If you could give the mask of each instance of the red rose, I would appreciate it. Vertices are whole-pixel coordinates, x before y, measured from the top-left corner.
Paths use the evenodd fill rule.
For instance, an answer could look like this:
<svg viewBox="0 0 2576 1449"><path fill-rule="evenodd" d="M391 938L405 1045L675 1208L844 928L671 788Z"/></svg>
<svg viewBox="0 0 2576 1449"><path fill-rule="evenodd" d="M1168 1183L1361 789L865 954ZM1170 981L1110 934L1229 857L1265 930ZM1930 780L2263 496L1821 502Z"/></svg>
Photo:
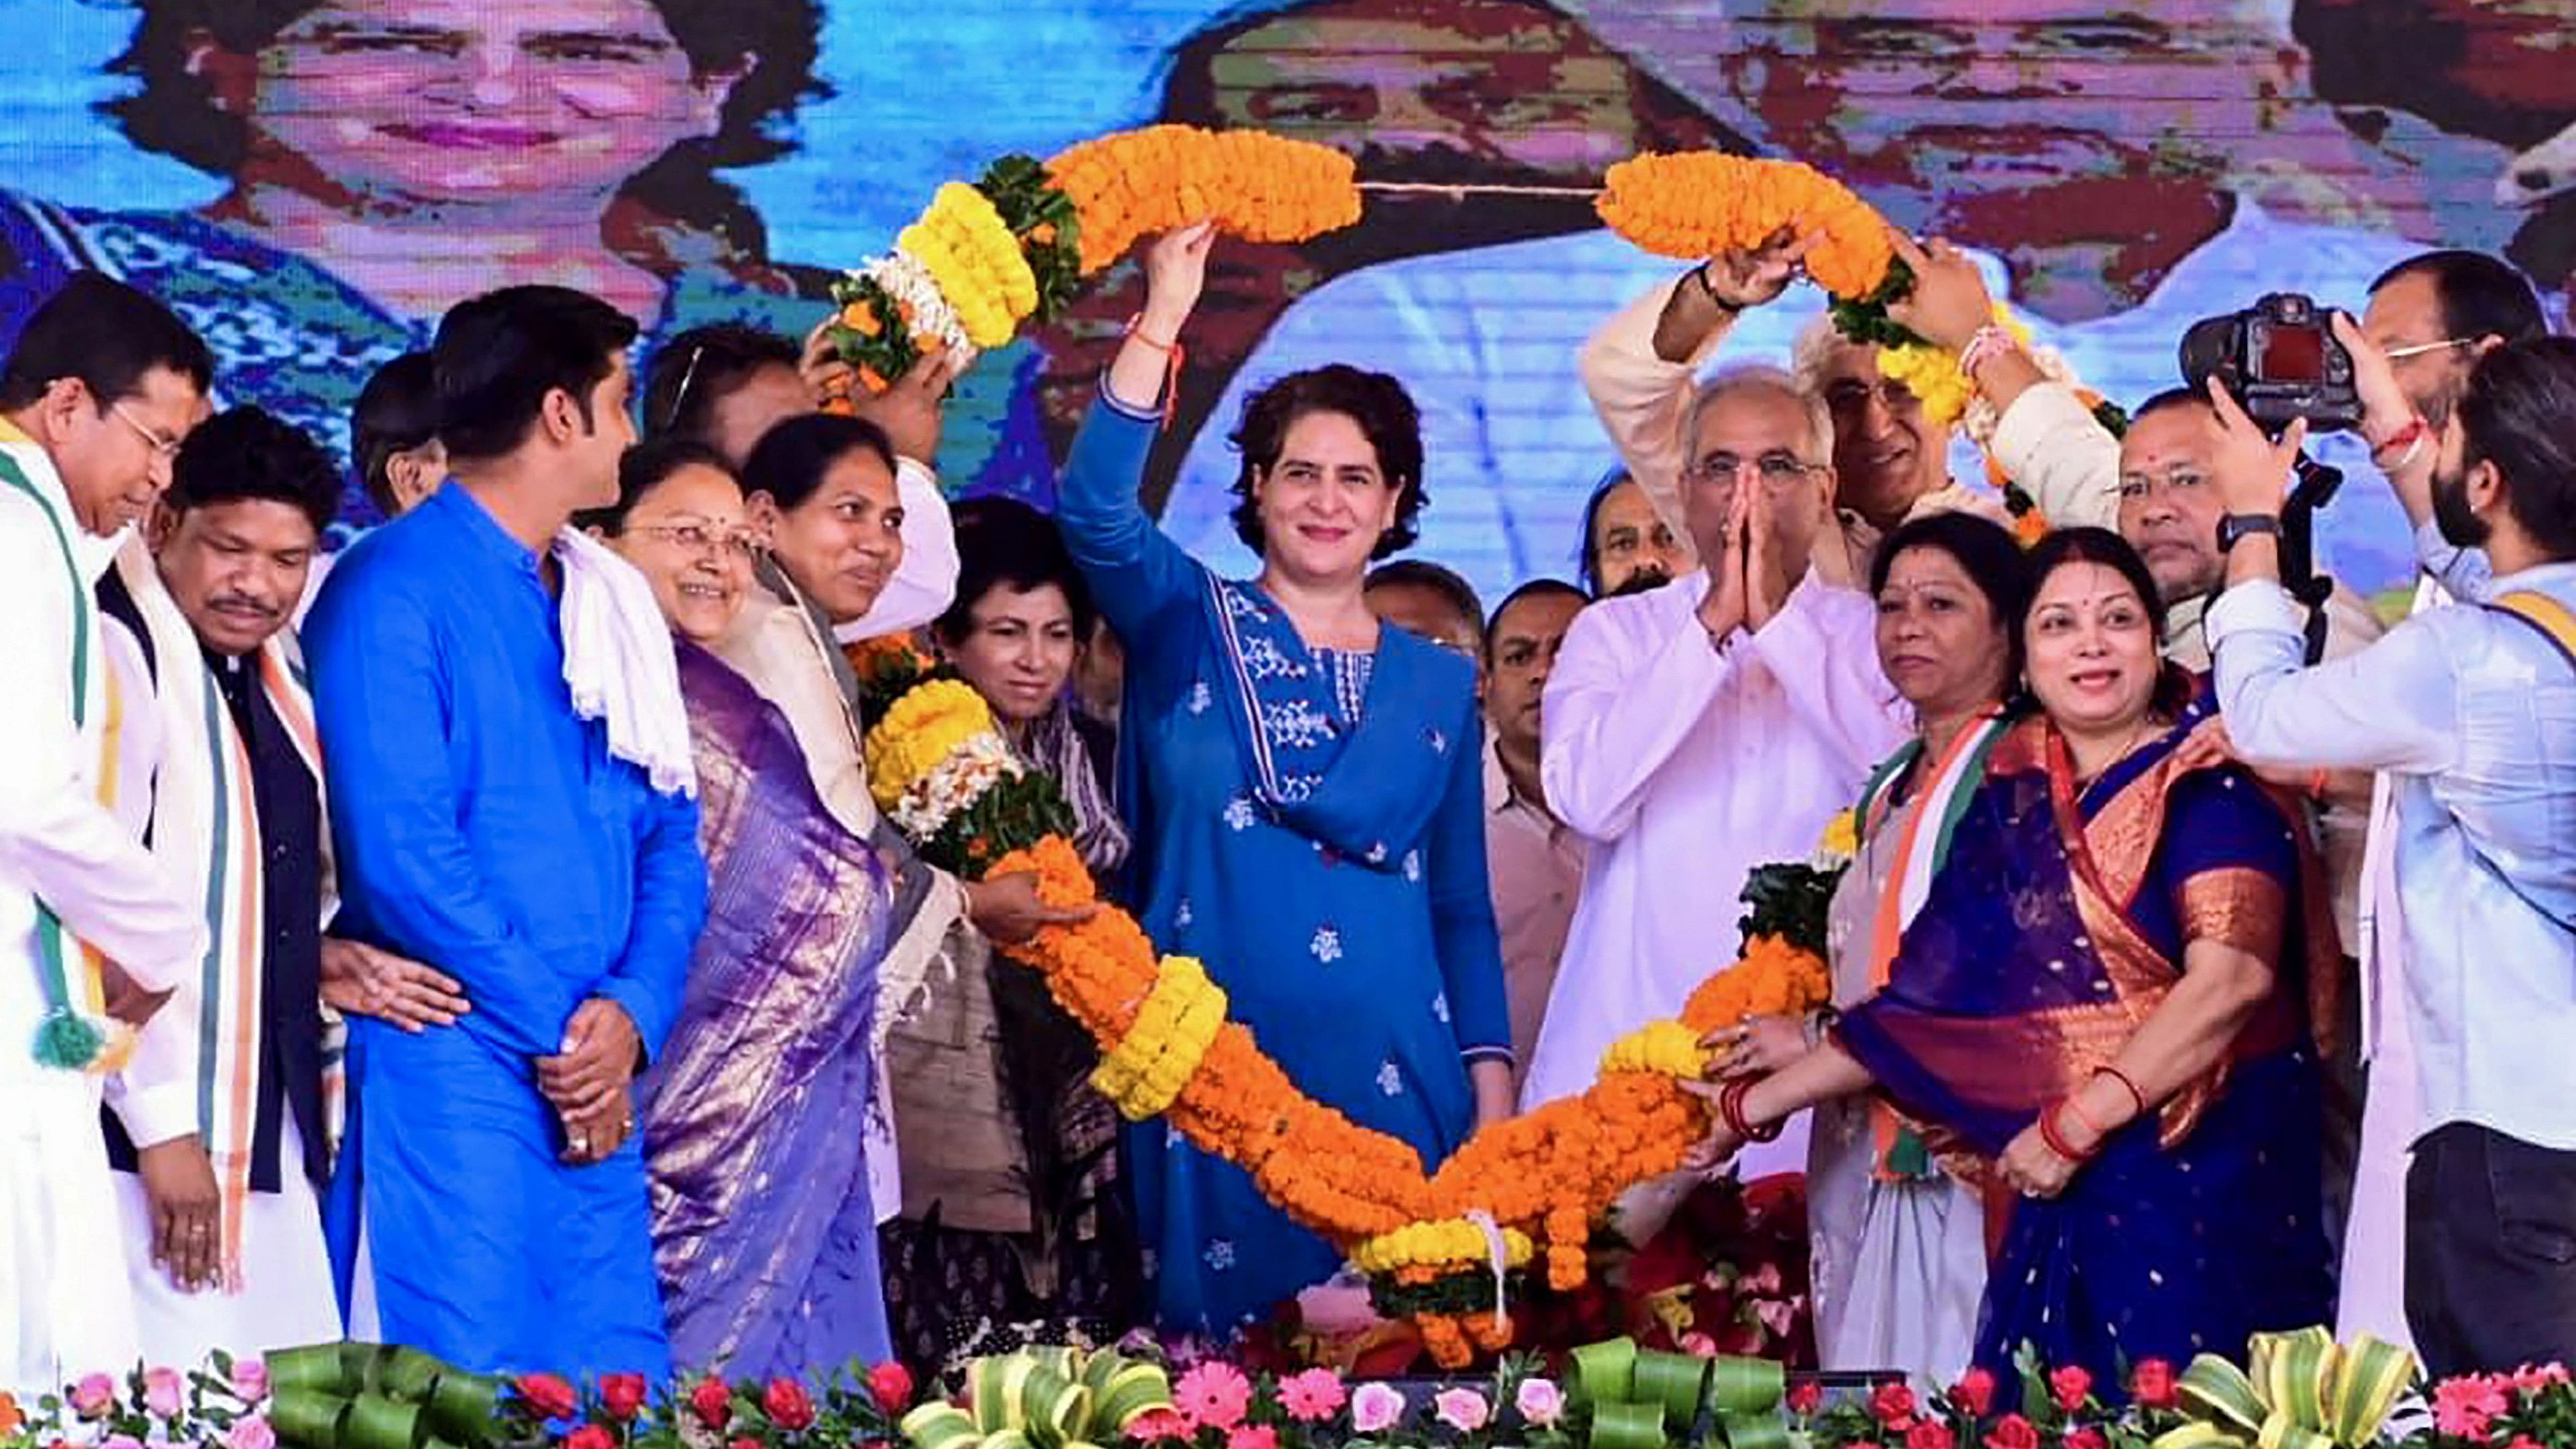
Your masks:
<svg viewBox="0 0 2576 1449"><path fill-rule="evenodd" d="M1995 1409L1995 1376L1980 1368L1973 1368L1959 1376L1959 1381L1950 1386L1950 1404L1972 1419L1982 1419Z"/></svg>
<svg viewBox="0 0 2576 1449"><path fill-rule="evenodd" d="M743 1437L734 1439L727 1449L765 1449L758 1439Z"/></svg>
<svg viewBox="0 0 2576 1449"><path fill-rule="evenodd" d="M602 1375L599 1385L599 1395L602 1407L610 1417L620 1422L630 1422L638 1415L646 1400L648 1392L646 1379L642 1374L623 1373Z"/></svg>
<svg viewBox="0 0 2576 1449"><path fill-rule="evenodd" d="M1901 1381L1892 1381L1878 1386L1871 1395L1870 1412L1886 1428L1901 1431L1909 1428L1918 1409L1916 1397L1910 1387Z"/></svg>
<svg viewBox="0 0 2576 1449"><path fill-rule="evenodd" d="M1926 1419L1916 1422L1906 1434L1904 1449L1957 1449L1956 1436L1947 1425L1936 1420Z"/></svg>
<svg viewBox="0 0 2576 1449"><path fill-rule="evenodd" d="M563 1449L616 1449L616 1440L608 1429L598 1424L584 1424L572 1432L565 1440Z"/></svg>
<svg viewBox="0 0 2576 1449"><path fill-rule="evenodd" d="M2081 1408L2088 1398L2092 1387L2092 1379L2089 1371L2082 1367L2069 1365L2055 1370L2048 1376L2053 1398L2059 1410L2071 1413Z"/></svg>
<svg viewBox="0 0 2576 1449"><path fill-rule="evenodd" d="M2031 1421L2019 1414L2010 1414L2002 1418L1984 1438L1985 1449L2038 1449L2040 1441L2038 1433Z"/></svg>
<svg viewBox="0 0 2576 1449"><path fill-rule="evenodd" d="M780 1427L792 1431L800 1431L811 1427L815 1421L815 1409L810 1396L801 1384L784 1377L772 1380L764 1392L763 1405L770 1419Z"/></svg>
<svg viewBox="0 0 2576 1449"><path fill-rule="evenodd" d="M719 1379L710 1377L695 1385L690 1394L691 1406L703 1426L710 1430L721 1431L729 1422L732 1410L732 1395L729 1386Z"/></svg>
<svg viewBox="0 0 2576 1449"><path fill-rule="evenodd" d="M567 1380L551 1374L532 1374L519 1378L516 1387L521 1401L540 1419L551 1420L569 1417L577 1411L579 1404L577 1393Z"/></svg>
<svg viewBox="0 0 2576 1449"><path fill-rule="evenodd" d="M2159 1358L2140 1359L2133 1369L2130 1386L2132 1396L2139 1405L2149 1408L2166 1409L2176 1407L2179 1401L2177 1380L2171 1363Z"/></svg>
<svg viewBox="0 0 2576 1449"><path fill-rule="evenodd" d="M867 1375L867 1386L879 1409L889 1415L899 1414L910 1404L915 1388L913 1377L901 1362L889 1361L871 1368Z"/></svg>
<svg viewBox="0 0 2576 1449"><path fill-rule="evenodd" d="M1788 1388L1785 1402L1789 1412L1803 1416L1812 1415L1821 1407L1823 1396L1822 1386L1813 1379L1799 1381Z"/></svg>
<svg viewBox="0 0 2576 1449"><path fill-rule="evenodd" d="M2065 1449L2108 1449L2107 1439L2099 1429L2090 1425L2070 1430L2065 1439Z"/></svg>

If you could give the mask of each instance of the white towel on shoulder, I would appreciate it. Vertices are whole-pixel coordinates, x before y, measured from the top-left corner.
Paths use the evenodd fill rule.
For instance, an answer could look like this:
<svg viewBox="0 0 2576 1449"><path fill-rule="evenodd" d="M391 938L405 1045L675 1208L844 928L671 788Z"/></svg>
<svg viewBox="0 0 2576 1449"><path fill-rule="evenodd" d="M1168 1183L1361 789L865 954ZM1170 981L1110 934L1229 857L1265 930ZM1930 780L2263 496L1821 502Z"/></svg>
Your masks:
<svg viewBox="0 0 2576 1449"><path fill-rule="evenodd" d="M583 531L568 527L557 534L551 551L564 573L560 617L565 646L565 678L577 715L606 722L610 754L644 768L655 791L694 798L697 791L689 723L678 679L670 629L646 579L632 565Z"/></svg>

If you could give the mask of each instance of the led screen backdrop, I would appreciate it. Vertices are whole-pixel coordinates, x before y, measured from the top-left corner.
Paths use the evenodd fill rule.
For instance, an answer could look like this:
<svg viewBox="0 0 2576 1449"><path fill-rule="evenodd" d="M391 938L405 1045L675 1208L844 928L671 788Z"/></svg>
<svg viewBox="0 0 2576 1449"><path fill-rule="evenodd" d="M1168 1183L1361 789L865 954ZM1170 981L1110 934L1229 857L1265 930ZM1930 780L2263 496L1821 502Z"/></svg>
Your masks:
<svg viewBox="0 0 2576 1449"><path fill-rule="evenodd" d="M1329 0L1222 7L1190 0L323 0L0 0L0 333L74 265L104 265L169 299L217 345L225 400L261 401L345 448L345 407L375 365L423 343L442 306L502 280L561 280L618 300L657 333L729 317L800 331L819 316L822 278L879 250L936 186L1012 148L1038 152L1154 118L1260 126L1345 147L1378 179L1582 186L1637 149L1716 145L1795 156L1826 166L1899 221L1983 251L2019 310L2103 392L2129 403L2173 382L2173 344L2187 321L2286 288L2352 307L2384 265L2435 243L2507 251L2562 301L2576 249L2576 0L2048 0L1595 0ZM1431 498L1420 553L1459 564L1483 590L1571 568L1581 502L1612 460L1573 378L1572 350L1601 317L1671 271L1598 230L1580 199L1421 196L1375 200L1360 226L1301 248L1225 245L1191 347L1181 415L1152 478L1168 527L1220 565L1246 563L1224 520L1234 468L1223 436L1245 388L1295 367L1346 359L1399 373L1425 407ZM1044 500L1088 392L1139 292L1123 267L1067 318L985 361L963 387L940 462L959 486ZM2404 577L2404 529L2379 483L2361 468L2326 522L2328 558L2354 584L2380 590ZM1740 331L1734 353L1780 357L1816 300L1794 296Z"/></svg>

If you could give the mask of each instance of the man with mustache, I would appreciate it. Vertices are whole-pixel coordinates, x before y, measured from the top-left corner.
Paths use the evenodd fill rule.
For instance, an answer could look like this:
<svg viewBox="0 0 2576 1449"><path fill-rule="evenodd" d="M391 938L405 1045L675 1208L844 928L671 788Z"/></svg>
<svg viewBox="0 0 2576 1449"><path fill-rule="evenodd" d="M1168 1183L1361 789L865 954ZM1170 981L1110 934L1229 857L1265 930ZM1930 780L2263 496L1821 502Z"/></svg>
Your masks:
<svg viewBox="0 0 2576 1449"><path fill-rule="evenodd" d="M2404 929L2403 999L2417 1088L2406 1196L2405 1311L2426 1370L2439 1379L2486 1365L2561 1361L2576 1348L2576 1065L2565 1045L2576 1028L2576 855L2576 436L2576 339L2542 338L2494 348L2478 361L2439 435L2414 416L2385 372L2365 376L2365 432L2380 444L2391 474L2425 482L2446 541L2485 549L2495 575L2488 604L2424 610L2351 658L2302 669L2300 611L2278 585L2277 512L2300 429L2274 444L2221 394L2213 397L2226 436L2211 472L2229 524L2228 590L2209 611L2220 704L2237 752L2267 765L2387 771L2395 797L2394 882Z"/></svg>
<svg viewBox="0 0 2576 1449"><path fill-rule="evenodd" d="M339 471L316 441L253 405L220 413L189 435L174 465L172 486L98 588L126 706L117 738L120 763L152 852L206 909L214 943L205 969L185 982L147 1028L120 1079L121 1101L105 1127L128 1244L150 1249L130 1273L147 1362L192 1363L214 1348L251 1353L336 1337L342 1327L319 1199L330 1170L324 977L329 958L361 1007L368 977L387 982L424 1023L445 1024L465 1008L450 978L323 933L332 904L316 730L291 621L341 489Z"/></svg>
<svg viewBox="0 0 2576 1449"><path fill-rule="evenodd" d="M1250 391L1290 369L1272 364L1267 334L1302 299L1337 280L1434 254L1473 255L1598 228L1586 194L1609 165L1639 151L1743 147L1696 106L1551 0L1255 0L1173 49L1160 119L1218 128L1256 128L1333 147L1354 157L1361 180L1426 185L1469 183L1572 190L1557 196L1372 192L1358 224L1294 247L1233 242L1216 253L1191 337L1174 422L1148 471L1149 496L1180 543L1220 568L1249 563L1227 521L1237 463L1225 437ZM1582 498L1555 494L1598 471L1598 442L1579 435L1554 439L1545 489L1507 497L1497 488L1459 486L1439 496L1449 540L1433 551L1491 597L1558 562L1552 552L1574 533ZM1096 391L1097 378L1142 300L1142 272L1127 265L1102 276L1042 337L1050 361L1038 384L1059 455ZM1624 272L1610 279L1550 277L1517 332L1609 305L1635 287ZM1433 466L1472 468L1474 421L1452 408L1423 419ZM1415 380L1410 361L1375 349L1391 318L1338 333L1326 361L1373 359ZM1541 390L1565 384L1562 348L1517 353L1515 375Z"/></svg>
<svg viewBox="0 0 2576 1449"><path fill-rule="evenodd" d="M162 305L100 274L80 272L32 314L0 370L0 663L12 693L0 720L0 1393L55 1394L71 1375L137 1359L133 1311L120 1290L125 1254L97 1123L112 1026L87 1010L95 990L128 1027L149 1017L140 992L167 992L201 961L208 936L196 902L174 884L112 811L107 732L118 704L90 591L108 565L115 537L147 511L169 482L170 459L201 414L212 368L206 345Z"/></svg>
<svg viewBox="0 0 2576 1449"><path fill-rule="evenodd" d="M2243 307L2267 290L2345 295L2414 248L2401 237L2296 221L2260 206L2234 158L2270 145L2309 109L2297 52L2269 0L2192 0L2153 8L2068 0L1736 0L1664 53L1676 82L1764 152L1808 162L1845 182L1900 226L1975 253L1993 290L2104 397L2141 398L2174 382L2174 342L2192 319ZM1589 230L1378 265L1309 293L1271 329L1241 375L1247 382L1331 358L1361 355L1404 376L1425 414L1428 490L1441 500L1423 544L1485 586L1528 573L1521 534L1556 530L1574 503L1561 497L1591 437L1583 396L1561 363L1593 323L1674 273L1608 231ZM2372 585L2409 569L2383 500L2361 493L2326 520L2340 559ZM1186 543L1221 540L1222 440L1203 434L1180 475L1166 521ZM1825 298L1812 288L1745 318L1729 344L1731 356L1785 358ZM1610 36L1642 53L1662 35L1642 13ZM1973 478L1981 465L1961 447L1950 471ZM1597 6L1588 23L1606 33L1619 21ZM2343 440L2325 440L2356 467L2363 459Z"/></svg>

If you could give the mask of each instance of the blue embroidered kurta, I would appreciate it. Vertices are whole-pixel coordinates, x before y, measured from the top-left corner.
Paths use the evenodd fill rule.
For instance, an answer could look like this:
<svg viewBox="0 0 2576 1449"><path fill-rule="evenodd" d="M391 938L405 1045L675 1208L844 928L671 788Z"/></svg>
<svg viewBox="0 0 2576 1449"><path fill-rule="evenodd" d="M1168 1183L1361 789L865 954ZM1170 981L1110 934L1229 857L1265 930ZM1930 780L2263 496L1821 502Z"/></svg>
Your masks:
<svg viewBox="0 0 2576 1449"><path fill-rule="evenodd" d="M1474 1126L1466 1060L1508 1057L1509 1034L1484 852L1480 735L1471 667L1454 655L1391 627L1371 654L1311 650L1257 585L1216 579L1153 527L1134 496L1156 423L1103 402L1091 412L1063 477L1059 519L1074 556L1127 649L1121 794L1136 843L1131 865L1145 929L1161 951L1198 957L1229 994L1232 1012L1310 1096L1415 1147L1431 1170ZM1160 1321L1169 1329L1228 1331L1333 1274L1341 1255L1270 1207L1241 1169L1197 1151L1156 1118L1130 1130L1132 1175L1146 1241L1156 1246Z"/></svg>
<svg viewBox="0 0 2576 1449"><path fill-rule="evenodd" d="M638 1135L598 1166L565 1166L559 1121L536 1087L533 1059L558 1052L574 1009L594 996L622 1005L652 1052L671 1027L706 904L694 803L652 791L641 768L608 755L605 728L572 713L556 604L531 553L458 487L355 544L327 582L305 626L344 900L336 929L438 967L463 983L472 1010L455 1025L409 1034L364 1017L354 1023L350 1058L355 1110L346 1161L355 1163L384 1337L477 1369L664 1372L668 1359Z"/></svg>

